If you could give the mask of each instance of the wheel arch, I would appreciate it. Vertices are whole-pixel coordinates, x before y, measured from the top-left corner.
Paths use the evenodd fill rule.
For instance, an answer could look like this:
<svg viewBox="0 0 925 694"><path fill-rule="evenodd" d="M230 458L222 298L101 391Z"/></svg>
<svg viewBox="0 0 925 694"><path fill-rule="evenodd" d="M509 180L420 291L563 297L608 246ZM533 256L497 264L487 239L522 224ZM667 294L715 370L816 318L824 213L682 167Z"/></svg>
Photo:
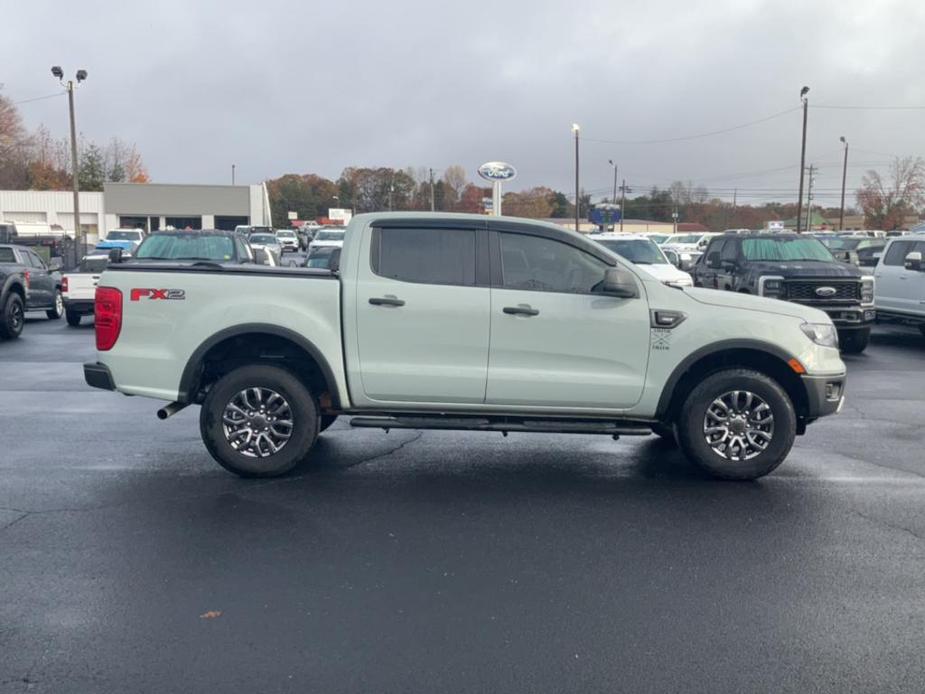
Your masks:
<svg viewBox="0 0 925 694"><path fill-rule="evenodd" d="M312 341L290 329L271 324L251 323L227 328L213 335L198 346L187 362L182 373L177 401L184 403L201 402L201 390L232 369L248 363L264 363L281 365L291 370L312 388L321 402L321 410L340 410L340 404L336 379L328 361Z"/></svg>
<svg viewBox="0 0 925 694"><path fill-rule="evenodd" d="M750 368L765 374L776 381L786 391L792 402L799 422L804 426L809 408L809 397L802 379L789 364L793 357L776 345L755 340L729 340L706 346L690 354L672 372L661 393L656 414L658 419L665 422L673 421L685 399L698 382L710 374L729 368Z"/></svg>
<svg viewBox="0 0 925 694"><path fill-rule="evenodd" d="M2 291L0 291L0 306L2 306L5 302L9 293L14 292L18 294L25 304L25 290L23 285L15 275L11 275L6 281L3 286Z"/></svg>

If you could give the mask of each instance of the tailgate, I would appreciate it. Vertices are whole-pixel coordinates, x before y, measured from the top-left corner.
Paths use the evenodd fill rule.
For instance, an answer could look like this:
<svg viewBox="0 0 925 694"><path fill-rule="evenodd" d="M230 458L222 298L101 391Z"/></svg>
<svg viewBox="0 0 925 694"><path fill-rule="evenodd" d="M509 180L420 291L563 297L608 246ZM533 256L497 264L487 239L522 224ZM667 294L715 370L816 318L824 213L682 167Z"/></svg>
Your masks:
<svg viewBox="0 0 925 694"><path fill-rule="evenodd" d="M101 274L83 273L74 273L63 276L67 279L66 286L62 286L62 293L63 297L71 301L78 300L93 300L96 288L100 279Z"/></svg>

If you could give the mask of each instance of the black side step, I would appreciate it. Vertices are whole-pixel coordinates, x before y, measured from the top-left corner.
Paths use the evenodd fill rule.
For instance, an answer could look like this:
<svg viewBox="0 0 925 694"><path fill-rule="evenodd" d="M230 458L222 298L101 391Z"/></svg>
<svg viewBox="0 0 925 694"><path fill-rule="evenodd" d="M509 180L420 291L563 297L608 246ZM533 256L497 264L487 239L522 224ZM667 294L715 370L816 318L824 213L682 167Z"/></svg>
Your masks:
<svg viewBox="0 0 925 694"><path fill-rule="evenodd" d="M652 433L651 427L644 423L625 422L621 423L603 420L548 420L528 418L489 418L467 417L425 416L356 416L350 419L351 426L364 428L401 429L464 430L510 432L530 432L596 434L616 436L645 436Z"/></svg>

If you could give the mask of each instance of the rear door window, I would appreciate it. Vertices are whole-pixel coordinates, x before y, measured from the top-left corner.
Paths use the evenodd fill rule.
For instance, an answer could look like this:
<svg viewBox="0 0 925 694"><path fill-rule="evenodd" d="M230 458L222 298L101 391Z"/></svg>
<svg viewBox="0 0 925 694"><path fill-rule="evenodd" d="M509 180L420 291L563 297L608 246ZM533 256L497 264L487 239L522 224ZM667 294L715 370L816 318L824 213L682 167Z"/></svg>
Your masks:
<svg viewBox="0 0 925 694"><path fill-rule="evenodd" d="M445 285L474 286L476 275L476 231L460 229L385 228L374 228L371 250L371 268L376 275L387 278L406 282Z"/></svg>
<svg viewBox="0 0 925 694"><path fill-rule="evenodd" d="M11 248L0 247L0 263L16 263L16 258L13 249Z"/></svg>

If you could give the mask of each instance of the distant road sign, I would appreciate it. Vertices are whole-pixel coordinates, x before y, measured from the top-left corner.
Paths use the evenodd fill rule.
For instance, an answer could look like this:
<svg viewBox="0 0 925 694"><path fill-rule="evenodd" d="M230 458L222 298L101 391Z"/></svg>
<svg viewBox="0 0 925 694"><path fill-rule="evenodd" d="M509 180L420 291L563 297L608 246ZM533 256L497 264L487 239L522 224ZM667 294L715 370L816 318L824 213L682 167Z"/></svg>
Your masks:
<svg viewBox="0 0 925 694"><path fill-rule="evenodd" d="M608 205L599 205L592 208L589 215L589 221L593 224L600 226L609 226L621 220L621 210L619 205Z"/></svg>

